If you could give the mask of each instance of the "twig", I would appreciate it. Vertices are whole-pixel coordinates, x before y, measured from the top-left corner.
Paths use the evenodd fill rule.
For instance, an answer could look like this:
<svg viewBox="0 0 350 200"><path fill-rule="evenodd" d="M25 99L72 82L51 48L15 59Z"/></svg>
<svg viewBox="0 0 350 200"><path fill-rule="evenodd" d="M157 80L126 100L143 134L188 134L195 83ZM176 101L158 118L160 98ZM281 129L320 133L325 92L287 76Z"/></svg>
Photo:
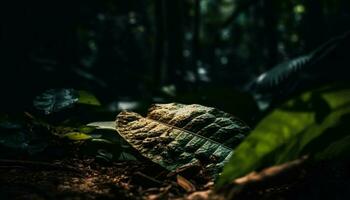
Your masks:
<svg viewBox="0 0 350 200"><path fill-rule="evenodd" d="M288 162L283 164L270 167L266 168L259 172L252 172L247 175L240 178L235 179L232 184L227 186L224 190L228 191L227 198L232 199L240 194L244 193L244 191L252 191L257 188L262 187L266 187L273 186L280 183L280 184L290 182L297 179L304 173L301 173L306 166L308 162L308 156L301 157L302 158Z"/></svg>

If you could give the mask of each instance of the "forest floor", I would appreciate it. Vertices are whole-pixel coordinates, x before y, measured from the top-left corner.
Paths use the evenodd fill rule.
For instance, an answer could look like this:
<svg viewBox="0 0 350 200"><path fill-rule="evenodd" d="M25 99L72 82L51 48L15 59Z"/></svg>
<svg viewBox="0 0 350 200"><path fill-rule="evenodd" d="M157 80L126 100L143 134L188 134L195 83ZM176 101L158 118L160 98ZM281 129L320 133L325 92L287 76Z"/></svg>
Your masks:
<svg viewBox="0 0 350 200"><path fill-rule="evenodd" d="M185 173L184 177L179 179L178 175L172 174L158 166L152 163L136 161L126 161L109 164L97 163L91 158L73 158L69 158L48 162L5 160L0 160L0 191L1 199L147 199L151 200L160 199L184 199L193 200L216 199L227 199L228 195L230 199L305 199L327 199L332 196L336 199L343 199L343 192L349 189L349 185L344 183L348 183L349 173L348 168L342 166L340 172L338 166L337 171L332 171L328 165L315 168L311 171L304 167L298 170L298 175L293 172L289 172L272 181L264 181L259 184L248 185L248 187L240 187L223 191L225 195L213 194L213 182L209 181L203 177L191 177L191 173ZM327 190L331 195L322 196Z"/></svg>
<svg viewBox="0 0 350 200"><path fill-rule="evenodd" d="M188 192L177 183L177 176L168 176L169 172L154 164L150 163L143 163L136 161L126 161L106 165L94 162L94 159L84 158L86 159L71 158L60 161L56 161L52 163L15 161L2 160L0 168L0 189L1 199L175 199L187 196ZM212 184L207 185L203 183L195 183L191 180L193 184L189 187L194 187L191 192L195 190L202 190L209 189Z"/></svg>

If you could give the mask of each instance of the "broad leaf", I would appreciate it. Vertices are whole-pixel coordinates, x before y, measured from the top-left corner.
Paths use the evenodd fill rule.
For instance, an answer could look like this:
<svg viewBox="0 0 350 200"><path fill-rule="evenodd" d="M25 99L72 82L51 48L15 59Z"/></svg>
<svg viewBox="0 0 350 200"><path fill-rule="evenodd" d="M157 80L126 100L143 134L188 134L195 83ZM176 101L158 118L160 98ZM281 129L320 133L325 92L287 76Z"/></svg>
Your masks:
<svg viewBox="0 0 350 200"><path fill-rule="evenodd" d="M153 161L170 170L173 170L186 164L199 162L206 168L214 173L218 172L231 155L232 149L242 141L249 129L247 125L240 120L228 114L213 108L194 104L187 105L171 103L169 104L161 104L153 105L149 110L147 117L143 117L137 113L129 112L121 112L117 117L117 131L135 148L143 155Z"/></svg>
<svg viewBox="0 0 350 200"><path fill-rule="evenodd" d="M79 98L78 103L83 104L91 105L96 106L100 106L101 104L97 98L92 94L86 91L82 90L78 91L79 93Z"/></svg>
<svg viewBox="0 0 350 200"><path fill-rule="evenodd" d="M79 132L71 132L67 133L63 136L71 140L87 140L93 138L93 137L87 134Z"/></svg>
<svg viewBox="0 0 350 200"><path fill-rule="evenodd" d="M76 103L78 102L79 98L79 94L76 90L72 89L50 89L35 98L33 102L35 108L42 111L46 114L51 114L51 113L60 111L67 108L71 107Z"/></svg>
<svg viewBox="0 0 350 200"><path fill-rule="evenodd" d="M348 117L350 114L350 88L338 87L324 88L306 93L297 98L291 100L275 110L261 121L248 137L237 147L235 152L226 166L217 184L220 187L229 182L254 170L292 160L306 154L317 160L333 157L345 150L350 150L348 135L348 131L350 127Z"/></svg>
<svg viewBox="0 0 350 200"><path fill-rule="evenodd" d="M57 112L59 112L65 109L70 108L79 103L80 104L97 105L99 107L100 103L96 98L96 97L89 93L85 91L79 91L72 89L49 89L36 97L33 102L34 107L42 112L47 115Z"/></svg>

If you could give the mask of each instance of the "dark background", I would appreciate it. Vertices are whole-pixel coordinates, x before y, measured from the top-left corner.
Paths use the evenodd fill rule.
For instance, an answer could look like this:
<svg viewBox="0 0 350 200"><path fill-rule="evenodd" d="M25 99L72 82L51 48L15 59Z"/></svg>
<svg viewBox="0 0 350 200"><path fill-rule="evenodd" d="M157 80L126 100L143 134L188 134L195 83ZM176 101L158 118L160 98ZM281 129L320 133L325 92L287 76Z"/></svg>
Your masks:
<svg viewBox="0 0 350 200"><path fill-rule="evenodd" d="M229 104L235 100L235 94L253 78L279 63L311 51L329 39L348 30L350 26L350 1L346 0L188 0L179 1L159 0L148 0L138 1L134 0L48 1L39 0L19 2L1 3L0 46L1 110L22 110L31 106L33 97L47 89L54 88L76 88L90 91L113 110L113 106L122 107L120 102L144 102L148 103L174 101L209 104L230 112Z"/></svg>

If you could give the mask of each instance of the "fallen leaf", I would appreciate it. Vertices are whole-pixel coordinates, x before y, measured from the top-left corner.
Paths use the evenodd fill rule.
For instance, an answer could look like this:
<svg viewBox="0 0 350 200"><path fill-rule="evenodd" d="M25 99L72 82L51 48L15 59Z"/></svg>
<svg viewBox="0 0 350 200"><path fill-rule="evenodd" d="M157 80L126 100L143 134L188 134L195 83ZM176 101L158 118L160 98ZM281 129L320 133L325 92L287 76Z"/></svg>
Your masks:
<svg viewBox="0 0 350 200"><path fill-rule="evenodd" d="M128 142L143 155L171 171L190 163L200 163L215 176L221 169L228 160L232 153L232 149L242 141L250 129L245 123L229 114L217 109L196 104L188 105L173 103L167 104L157 104L152 106L149 110L147 117L143 117L137 113L123 111L117 117L116 124L118 133Z"/></svg>

